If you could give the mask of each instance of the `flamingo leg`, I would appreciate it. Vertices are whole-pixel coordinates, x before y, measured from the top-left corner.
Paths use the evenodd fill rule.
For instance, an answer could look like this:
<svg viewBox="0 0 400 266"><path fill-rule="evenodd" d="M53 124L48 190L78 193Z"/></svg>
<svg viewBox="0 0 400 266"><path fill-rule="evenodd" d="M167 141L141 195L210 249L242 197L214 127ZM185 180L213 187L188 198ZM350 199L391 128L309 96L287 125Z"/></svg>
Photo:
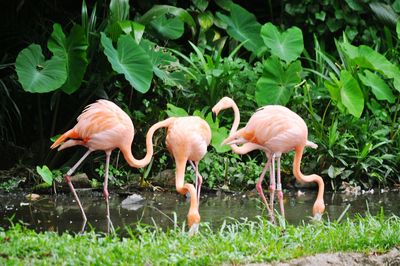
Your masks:
<svg viewBox="0 0 400 266"><path fill-rule="evenodd" d="M83 208L80 200L75 190L71 180L71 176L76 170L79 166L87 157L87 156L93 151L89 149L67 173L65 176L65 178L75 199L81 211L83 219L82 232L86 224L87 218Z"/></svg>
<svg viewBox="0 0 400 266"><path fill-rule="evenodd" d="M110 232L110 228L111 226L111 230L114 231L114 228L110 217L109 200L108 183L109 171L109 167L111 151L106 151L106 159L105 174L103 188L103 193L106 203L106 211L107 223L107 227L108 233Z"/></svg>
<svg viewBox="0 0 400 266"><path fill-rule="evenodd" d="M270 174L270 184L269 188L270 196L270 207L272 211L272 213L274 212L274 202L276 186L275 177L275 161L276 155L274 154L276 153L272 154L272 162Z"/></svg>
<svg viewBox="0 0 400 266"><path fill-rule="evenodd" d="M267 170L269 169L271 164L271 160L272 156L267 156L268 158L267 163L266 163L262 172L260 176L256 185L256 188L264 203L266 207L271 218L272 222L274 222L274 218L273 213L270 207L269 206L267 201L263 192L262 183L263 180Z"/></svg>
<svg viewBox="0 0 400 266"><path fill-rule="evenodd" d="M197 197L200 205L200 198L201 188L203 180L203 179L199 172L198 167L199 162L197 161L196 160L193 164L193 161L190 161L191 164L195 171L196 174L195 189L196 187Z"/></svg>
<svg viewBox="0 0 400 266"><path fill-rule="evenodd" d="M280 161L281 155L278 155L276 156L277 160L277 193L279 201L280 209L282 217L285 218L284 204L283 201L283 193L281 179L281 175L280 170L281 166Z"/></svg>
<svg viewBox="0 0 400 266"><path fill-rule="evenodd" d="M200 220L200 215L198 209L198 205L197 192L193 185L188 183L184 183L184 176L186 164L186 158L175 158L176 164L176 188L177 192L183 195L189 192L190 196L190 206L189 211L187 216L188 222L189 227L190 227L189 231L189 235L195 235L198 231Z"/></svg>

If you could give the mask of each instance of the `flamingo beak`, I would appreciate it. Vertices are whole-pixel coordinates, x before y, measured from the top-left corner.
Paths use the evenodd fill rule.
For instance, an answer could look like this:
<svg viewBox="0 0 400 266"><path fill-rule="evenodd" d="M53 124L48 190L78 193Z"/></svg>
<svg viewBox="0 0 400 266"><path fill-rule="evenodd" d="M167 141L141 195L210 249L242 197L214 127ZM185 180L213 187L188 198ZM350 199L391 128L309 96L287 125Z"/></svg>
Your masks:
<svg viewBox="0 0 400 266"><path fill-rule="evenodd" d="M316 221L321 221L322 219L322 214L321 213L317 213L313 216L313 220Z"/></svg>
<svg viewBox="0 0 400 266"><path fill-rule="evenodd" d="M242 144L246 142L246 141L247 140L242 137L232 140L228 138L223 141L222 144L225 145L232 145L236 144L237 145Z"/></svg>
<svg viewBox="0 0 400 266"><path fill-rule="evenodd" d="M197 234L199 230L199 223L193 223L189 230L188 235L191 237Z"/></svg>
<svg viewBox="0 0 400 266"><path fill-rule="evenodd" d="M216 121L216 117L217 115L213 110L212 115L212 119L215 124Z"/></svg>

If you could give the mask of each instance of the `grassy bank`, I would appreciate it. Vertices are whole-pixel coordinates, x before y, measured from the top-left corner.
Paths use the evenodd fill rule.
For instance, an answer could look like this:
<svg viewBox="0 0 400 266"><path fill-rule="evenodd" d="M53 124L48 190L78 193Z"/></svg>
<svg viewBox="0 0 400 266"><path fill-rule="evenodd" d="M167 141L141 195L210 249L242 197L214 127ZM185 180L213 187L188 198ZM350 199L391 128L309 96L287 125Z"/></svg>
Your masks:
<svg viewBox="0 0 400 266"><path fill-rule="evenodd" d="M131 231L129 238L121 238L114 236L105 237L92 232L74 236L69 234L59 235L53 232L37 233L18 224L7 230L0 229L0 265L65 264L90 264L101 265L106 264L141 265L145 264L156 265L174 264L187 265L213 265L225 263L239 263L280 261L307 255L325 252L350 251L363 252L373 251L384 252L400 245L400 218L396 216L386 217L382 214L377 216L360 217L339 222L325 222L296 226L288 225L285 230L278 226L272 226L265 220L261 219L257 222L233 222L222 225L219 231L212 231L203 226L200 233L194 237L188 237L186 233L179 229L164 232L158 229L141 226Z"/></svg>

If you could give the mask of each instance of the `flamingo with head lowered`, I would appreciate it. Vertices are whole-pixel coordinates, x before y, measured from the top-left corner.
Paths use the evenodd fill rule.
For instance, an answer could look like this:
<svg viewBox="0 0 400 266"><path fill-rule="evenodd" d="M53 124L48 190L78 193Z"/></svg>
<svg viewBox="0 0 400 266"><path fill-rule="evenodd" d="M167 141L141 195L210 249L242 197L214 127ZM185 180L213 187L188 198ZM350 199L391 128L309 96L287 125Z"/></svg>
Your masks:
<svg viewBox="0 0 400 266"><path fill-rule="evenodd" d="M129 165L135 168L142 168L149 164L153 153L153 149L152 136L157 129L170 126L177 118L170 118L155 124L150 128L146 136L146 147L147 151L145 157L139 160L132 155L131 148L134 136L134 127L130 118L120 107L108 100L100 100L87 106L77 120L77 124L58 138L51 147L53 149L59 147L58 150L60 150L78 145L85 146L88 150L76 164L66 173L65 178L81 211L84 222L82 229L84 228L87 218L79 198L71 181L71 176L90 153L97 150L103 150L106 154L106 159L105 174L103 188L103 193L107 206L107 218L110 226L111 222L109 208L109 201L108 182L110 157L112 150L118 148L120 149ZM192 231L196 231L200 220L198 213L198 207L197 194L201 192L196 193L192 185L183 183L183 176L180 175L177 179L177 190L181 193L185 194L189 192L191 196L191 207L188 218ZM175 142L174 145L178 148L180 144ZM196 161L197 158L190 159Z"/></svg>
<svg viewBox="0 0 400 266"><path fill-rule="evenodd" d="M316 182L318 185L318 191L317 198L313 207L313 214L315 218L320 218L325 209L323 197L324 193L324 183L322 178L316 174L308 175L304 175L300 170L300 165L303 151L306 146L317 148L316 144L308 140L308 129L303 119L298 115L286 107L278 105L273 105L265 106L257 110L251 117L244 128L237 130L240 122L240 115L239 110L235 102L230 97L224 97L211 109L216 116L222 110L232 108L234 112L234 120L229 137L224 140L222 144L229 144L235 153L244 154L257 149L263 150L268 158L267 162L257 182L256 188L267 208L270 214L272 221L274 221L273 206L274 196L275 190L277 190L281 213L284 218L283 196L280 171L280 160L281 154L294 150L295 154L293 165L293 173L298 181L311 182ZM262 182L267 170L270 170L270 206L269 206L262 189ZM277 182L275 185L275 160L277 160Z"/></svg>
<svg viewBox="0 0 400 266"><path fill-rule="evenodd" d="M202 181L202 177L199 172L198 167L199 162L205 155L211 140L211 130L207 122L196 116L189 116L187 117L172 117L164 121L168 121L166 126L167 128L166 144L169 151L175 160L176 166L175 180L176 182L176 190L181 194L190 193L190 207L188 215L188 223L190 227L189 235L197 233L200 220L199 209L200 194ZM184 182L185 169L188 160L196 172L196 186Z"/></svg>

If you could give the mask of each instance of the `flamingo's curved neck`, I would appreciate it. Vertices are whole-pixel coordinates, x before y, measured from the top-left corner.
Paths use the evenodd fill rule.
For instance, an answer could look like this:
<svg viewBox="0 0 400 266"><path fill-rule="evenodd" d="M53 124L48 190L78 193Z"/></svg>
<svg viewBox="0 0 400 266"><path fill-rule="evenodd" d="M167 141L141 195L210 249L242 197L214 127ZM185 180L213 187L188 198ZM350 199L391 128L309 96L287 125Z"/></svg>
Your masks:
<svg viewBox="0 0 400 266"><path fill-rule="evenodd" d="M308 182L316 182L318 186L318 192L316 202L323 202L324 188L324 184L323 180L320 176L315 174L309 175L305 175L301 173L300 166L302 155L304 148L305 147L299 147L295 148L295 155L293 163L293 172L296 178L297 179L301 181Z"/></svg>
<svg viewBox="0 0 400 266"><path fill-rule="evenodd" d="M240 113L239 109L233 99L229 107L233 109L234 115L234 121L231 128L229 136L231 136L237 132L238 127L240 123ZM233 145L230 145L232 150L236 153L239 154L243 154L248 152L247 149L244 149L240 147L235 144L231 144Z"/></svg>
<svg viewBox="0 0 400 266"><path fill-rule="evenodd" d="M131 150L131 147L121 147L121 151L129 165L135 168L140 168L144 167L149 164L153 155L153 145L152 138L154 134L154 132L160 128L169 126L175 118L169 118L167 119L159 122L155 124L151 127L146 135L146 154L144 158L139 160L135 158L134 157Z"/></svg>
<svg viewBox="0 0 400 266"><path fill-rule="evenodd" d="M232 127L230 131L230 136L234 134L237 130L240 122L240 114L239 109L234 101L232 100L231 106L229 106L233 109L234 113L234 121Z"/></svg>

